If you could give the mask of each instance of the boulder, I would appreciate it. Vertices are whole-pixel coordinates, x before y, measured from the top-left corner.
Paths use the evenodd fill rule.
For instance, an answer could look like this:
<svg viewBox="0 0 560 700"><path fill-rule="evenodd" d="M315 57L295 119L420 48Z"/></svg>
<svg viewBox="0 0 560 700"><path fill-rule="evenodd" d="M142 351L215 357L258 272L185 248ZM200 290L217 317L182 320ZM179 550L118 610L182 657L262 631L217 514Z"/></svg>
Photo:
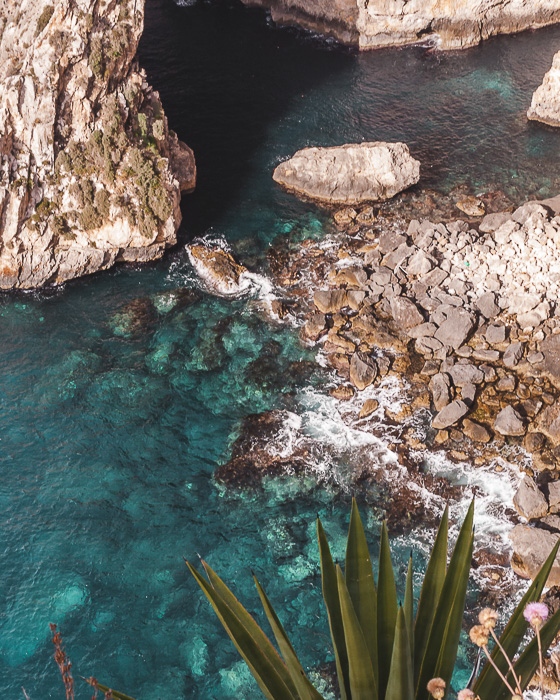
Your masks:
<svg viewBox="0 0 560 700"><path fill-rule="evenodd" d="M412 301L405 297L395 296L390 301L392 316L399 327L406 330L424 323L424 318L416 305Z"/></svg>
<svg viewBox="0 0 560 700"><path fill-rule="evenodd" d="M361 407L358 418L362 419L368 417L376 411L379 406L379 402L375 399L367 399Z"/></svg>
<svg viewBox="0 0 560 700"><path fill-rule="evenodd" d="M446 406L450 403L451 399L450 390L451 383L448 375L444 373L438 373L431 377L429 384L429 389L432 395L432 400L437 411L441 411Z"/></svg>
<svg viewBox="0 0 560 700"><path fill-rule="evenodd" d="M420 175L420 162L411 157L408 147L403 143L366 142L359 144L348 144L341 146L326 148L313 147L300 150L291 158L277 166L273 175L275 181L290 191L327 204L349 205L367 201L383 201L391 198L403 190L418 182Z"/></svg>
<svg viewBox="0 0 560 700"><path fill-rule="evenodd" d="M560 513L560 481L553 481L548 484L548 500L550 513L555 514Z"/></svg>
<svg viewBox="0 0 560 700"><path fill-rule="evenodd" d="M534 579L559 538L557 534L551 533L543 529L537 528L522 524L517 524L509 534L513 549L511 564L514 571L523 578ZM560 585L560 552L555 560L547 582L548 586Z"/></svg>
<svg viewBox="0 0 560 700"><path fill-rule="evenodd" d="M358 310L365 297L365 293L361 291L331 290L322 290L314 292L314 303L318 310L325 314L330 313L335 313L346 307Z"/></svg>
<svg viewBox="0 0 560 700"><path fill-rule="evenodd" d="M326 321L325 315L321 313L317 313L310 316L303 327L302 334L305 339L315 342L323 335L327 332Z"/></svg>
<svg viewBox="0 0 560 700"><path fill-rule="evenodd" d="M455 424L468 413L469 407L461 400L454 400L442 409L435 417L432 422L432 427L438 430L441 430Z"/></svg>
<svg viewBox="0 0 560 700"><path fill-rule="evenodd" d="M456 203L457 208L466 214L470 217L477 217L485 215L485 207L483 202L475 197L469 196Z"/></svg>
<svg viewBox="0 0 560 700"><path fill-rule="evenodd" d="M524 350L524 343L520 342L516 342L509 345L504 354L502 359L505 366L511 368L516 366L522 358Z"/></svg>
<svg viewBox="0 0 560 700"><path fill-rule="evenodd" d="M476 305L482 314L486 319L492 319L500 313L500 309L496 302L496 297L493 292L489 292L484 294L476 301Z"/></svg>
<svg viewBox="0 0 560 700"><path fill-rule="evenodd" d="M362 352L358 351L353 353L350 362L350 381L360 391L372 384L376 377L378 372L377 364L374 359Z"/></svg>
<svg viewBox="0 0 560 700"><path fill-rule="evenodd" d="M540 351L544 354L544 359L542 367L543 371L547 374L552 382L558 387L560 387L560 335L548 335L540 345Z"/></svg>
<svg viewBox="0 0 560 700"><path fill-rule="evenodd" d="M522 418L516 410L511 406L507 406L498 413L494 423L494 429L503 436L520 436L525 434L526 430L525 425Z"/></svg>
<svg viewBox="0 0 560 700"><path fill-rule="evenodd" d="M479 226L479 230L484 233L492 233L495 231L503 224L511 218L511 215L505 212L496 213L488 214L483 218Z"/></svg>
<svg viewBox="0 0 560 700"><path fill-rule="evenodd" d="M560 126L560 50L554 56L551 68L545 76L542 83L533 94L531 105L526 116L532 120L537 120L553 126Z"/></svg>
<svg viewBox="0 0 560 700"><path fill-rule="evenodd" d="M513 503L517 511L520 515L528 520L538 519L547 515L548 511L548 503L546 498L533 479L526 475L521 481L517 491L513 499Z"/></svg>
<svg viewBox="0 0 560 700"><path fill-rule="evenodd" d="M463 386L467 384L481 384L484 380L484 373L473 364L455 364L448 370L453 382L457 386Z"/></svg>
<svg viewBox="0 0 560 700"><path fill-rule="evenodd" d="M480 424L467 418L463 420L462 429L464 434L473 441L477 442L488 443L491 439L491 433L487 428Z"/></svg>
<svg viewBox="0 0 560 700"><path fill-rule="evenodd" d="M220 247L211 247L200 244L193 244L186 247L190 261L199 276L214 293L223 296L235 296L249 289L250 283L243 275L248 271L243 265L238 264L230 253Z"/></svg>
<svg viewBox="0 0 560 700"><path fill-rule="evenodd" d="M540 432L550 439L554 445L560 444L560 403L557 402L545 408L538 417L537 428Z"/></svg>
<svg viewBox="0 0 560 700"><path fill-rule="evenodd" d="M506 338L506 327L501 325L489 325L486 331L485 337L487 342L493 345L498 345L504 343Z"/></svg>
<svg viewBox="0 0 560 700"><path fill-rule="evenodd" d="M438 330L435 334L435 338L439 340L444 345L457 349L464 344L474 327L475 321L474 317L464 309L455 308L448 313L447 318L440 326Z"/></svg>

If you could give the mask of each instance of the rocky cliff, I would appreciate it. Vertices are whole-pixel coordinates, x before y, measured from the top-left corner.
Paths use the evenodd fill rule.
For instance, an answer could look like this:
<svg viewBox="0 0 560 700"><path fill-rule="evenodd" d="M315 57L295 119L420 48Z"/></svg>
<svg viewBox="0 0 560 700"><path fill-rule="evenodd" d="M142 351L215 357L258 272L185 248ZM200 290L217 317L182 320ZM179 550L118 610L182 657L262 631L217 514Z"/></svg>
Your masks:
<svg viewBox="0 0 560 700"><path fill-rule="evenodd" d="M543 82L537 89L533 95L532 102L527 114L529 119L543 122L552 126L560 127L560 51L554 55L552 66L548 73L545 76Z"/></svg>
<svg viewBox="0 0 560 700"><path fill-rule="evenodd" d="M517 32L530 28L537 28L560 21L560 0L333 0L243 0L246 4L261 5L271 8L273 19L282 22L292 21L320 32L332 34L342 41L358 44L361 49L407 44L433 39L442 49L457 49L472 46L495 34Z"/></svg>
<svg viewBox="0 0 560 700"><path fill-rule="evenodd" d="M23 0L0 4L0 289L29 288L61 283L72 278L104 269L119 261L147 261L161 256L165 248L175 243L180 219L180 192L194 188L195 166L192 152L169 130L159 97L148 84L144 73L133 63L143 24L143 0L57 0Z"/></svg>

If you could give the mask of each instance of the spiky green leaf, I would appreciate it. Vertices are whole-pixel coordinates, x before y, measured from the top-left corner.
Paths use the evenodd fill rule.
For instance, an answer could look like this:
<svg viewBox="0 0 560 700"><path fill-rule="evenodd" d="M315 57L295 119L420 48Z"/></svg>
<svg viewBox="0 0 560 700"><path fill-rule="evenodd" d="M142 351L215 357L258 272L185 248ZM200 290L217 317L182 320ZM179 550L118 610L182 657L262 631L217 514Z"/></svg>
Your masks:
<svg viewBox="0 0 560 700"><path fill-rule="evenodd" d="M342 700L351 700L348 657L340 604L336 571L325 532L319 518L317 520L317 533L319 546L322 582L322 591L328 616L330 631L334 649L337 672Z"/></svg>
<svg viewBox="0 0 560 700"><path fill-rule="evenodd" d="M404 610L401 606L398 611L395 638L388 684L386 693L385 700L414 700L414 689L413 666L411 654L411 646L408 634L408 626L406 620L406 615Z"/></svg>
<svg viewBox="0 0 560 700"><path fill-rule="evenodd" d="M374 581L372 565L367 542L362 522L355 499L353 499L346 551L345 578L348 591L368 648L375 678L378 673L377 625L377 594Z"/></svg>
<svg viewBox="0 0 560 700"><path fill-rule="evenodd" d="M124 694L100 683L96 682L93 684L90 679L85 679L90 685L102 692L106 694L106 693L111 692L113 700L134 700L132 697Z"/></svg>
<svg viewBox="0 0 560 700"><path fill-rule="evenodd" d="M516 674L521 680L521 689L525 690L539 666L538 647L538 643L535 636L522 653L514 666ZM542 650L544 656L558 633L560 629L560 609L545 623L540 631ZM494 700L500 700L509 696L507 691L504 693L503 683L501 693Z"/></svg>
<svg viewBox="0 0 560 700"><path fill-rule="evenodd" d="M437 606L445 578L447 569L448 523L448 508L446 507L443 514L421 588L415 624L414 637L414 648L415 682L417 682L421 664L425 651Z"/></svg>
<svg viewBox="0 0 560 700"><path fill-rule="evenodd" d="M286 666L264 633L227 587L209 566L205 565L206 572L212 574L212 584L207 581L187 562L190 571L210 602L215 612L238 651L247 664L263 693L270 700L297 700L297 695Z"/></svg>
<svg viewBox="0 0 560 700"><path fill-rule="evenodd" d="M281 653L299 696L299 700L324 700L317 690L316 690L307 677L292 645L278 617L265 592L256 577L253 577L266 615L273 632Z"/></svg>
<svg viewBox="0 0 560 700"><path fill-rule="evenodd" d="M378 664L378 692L380 698L384 698L388 682L394 641L398 607L397 594L387 528L383 522L381 530L377 594Z"/></svg>
<svg viewBox="0 0 560 700"><path fill-rule="evenodd" d="M473 500L461 528L452 555L439 599L419 673L416 689L416 699L428 698L426 687L429 680L435 677L442 677L448 688L456 657L465 602L474 539L473 532L474 506Z"/></svg>
<svg viewBox="0 0 560 700"><path fill-rule="evenodd" d="M368 648L350 597L342 571L338 565L336 571L341 613L348 655L350 688L350 694L351 700L370 700L376 696L376 684Z"/></svg>
<svg viewBox="0 0 560 700"><path fill-rule="evenodd" d="M413 610L413 606L414 602L413 597L413 564L412 555L410 555L408 564L405 588L405 592L403 608L403 612L407 630L407 634L410 646L411 661L414 653L414 633Z"/></svg>

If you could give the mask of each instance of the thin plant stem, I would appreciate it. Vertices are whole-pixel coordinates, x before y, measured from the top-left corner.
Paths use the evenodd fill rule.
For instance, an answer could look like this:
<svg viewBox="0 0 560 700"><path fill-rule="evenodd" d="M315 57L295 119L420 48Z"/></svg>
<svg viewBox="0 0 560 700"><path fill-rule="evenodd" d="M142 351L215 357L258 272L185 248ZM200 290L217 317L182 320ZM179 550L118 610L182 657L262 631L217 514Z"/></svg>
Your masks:
<svg viewBox="0 0 560 700"><path fill-rule="evenodd" d="M522 692L520 686L520 680L517 676L513 665L511 660L505 651L493 629L489 629L495 642L501 652L507 663L512 674L516 687L517 694L522 695Z"/></svg>
<svg viewBox="0 0 560 700"><path fill-rule="evenodd" d="M491 656L488 649L487 645L483 645L482 648L487 657L489 661L510 692L512 696L517 694L513 689L508 681L494 661Z"/></svg>
<svg viewBox="0 0 560 700"><path fill-rule="evenodd" d="M538 646L539 658L540 680L541 698L544 700L544 683L543 662L542 647L541 643L540 630L540 624L535 625Z"/></svg>

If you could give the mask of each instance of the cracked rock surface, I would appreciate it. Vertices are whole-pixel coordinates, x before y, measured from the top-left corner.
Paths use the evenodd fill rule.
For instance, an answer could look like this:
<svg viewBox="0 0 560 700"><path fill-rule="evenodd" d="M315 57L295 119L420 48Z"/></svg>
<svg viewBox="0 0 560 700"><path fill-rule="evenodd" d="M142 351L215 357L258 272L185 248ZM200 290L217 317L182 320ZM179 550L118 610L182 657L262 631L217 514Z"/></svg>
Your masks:
<svg viewBox="0 0 560 700"><path fill-rule="evenodd" d="M24 0L0 5L0 289L32 288L64 281L110 267L117 261L147 261L157 258L175 241L180 219L180 191L194 188L196 174L193 153L169 130L158 94L149 86L144 73L133 62L143 28L144 0L62 0L52 4L47 0Z"/></svg>

